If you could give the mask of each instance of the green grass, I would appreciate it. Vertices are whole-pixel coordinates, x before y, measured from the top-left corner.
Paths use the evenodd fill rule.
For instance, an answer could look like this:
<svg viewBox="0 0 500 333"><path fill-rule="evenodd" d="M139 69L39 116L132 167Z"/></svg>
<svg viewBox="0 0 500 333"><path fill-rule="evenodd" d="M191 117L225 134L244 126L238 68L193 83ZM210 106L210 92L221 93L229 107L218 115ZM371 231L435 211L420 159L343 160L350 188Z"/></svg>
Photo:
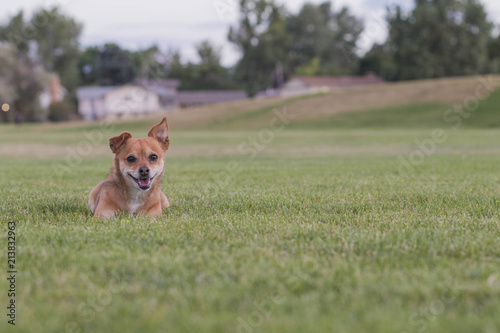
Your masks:
<svg viewBox="0 0 500 333"><path fill-rule="evenodd" d="M341 113L324 118L314 119L309 119L305 121L294 123L295 127L304 128L405 128L412 128L419 127L423 128L442 125L444 122L442 118L443 113L449 108L449 105L441 103L420 103L406 105L394 106L378 109L362 110L354 112L347 112Z"/></svg>
<svg viewBox="0 0 500 333"><path fill-rule="evenodd" d="M54 163L65 163L64 150L37 158L24 154L0 158L0 212L4 235L0 255L6 260L6 221L17 222L17 326L9 328L5 314L0 326L2 332L440 332L497 332L500 325L500 250L499 244L500 174L500 131L467 127L487 127L491 119L464 120L462 129L455 131L439 122L449 138L419 165L402 173L399 157L407 158L416 150L414 140L427 140L444 106L428 107L402 107L422 120L397 127L394 118L406 119L394 109L370 112L381 119L391 113L391 122L375 127L364 110L355 115L362 126L348 125L341 129L321 124L285 129L255 157L237 152L237 146L260 130L185 130L172 132L171 152L167 153L164 190L173 205L159 220L123 215L109 221L94 220L85 207L89 190L105 177L111 165L112 152L87 156L65 174L54 173ZM0 145L37 143L74 148L86 137L82 133L90 127L51 130L39 125L17 128L0 126ZM118 125L108 136L126 129L143 136L152 124L144 121ZM482 116L496 117L493 101L496 95L480 106ZM7 279L1 278L2 307L7 305ZM107 136L93 150L105 149ZM195 146L206 148L208 152L192 150Z"/></svg>

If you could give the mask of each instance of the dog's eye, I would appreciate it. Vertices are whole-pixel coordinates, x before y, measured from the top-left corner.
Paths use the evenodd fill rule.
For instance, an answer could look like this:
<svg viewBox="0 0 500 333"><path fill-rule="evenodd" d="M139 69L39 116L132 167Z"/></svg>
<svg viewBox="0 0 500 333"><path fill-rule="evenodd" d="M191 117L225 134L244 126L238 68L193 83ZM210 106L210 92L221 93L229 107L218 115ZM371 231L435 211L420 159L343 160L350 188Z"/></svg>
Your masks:
<svg viewBox="0 0 500 333"><path fill-rule="evenodd" d="M132 163L134 163L136 160L136 158L132 156L128 156L130 157L127 157L127 162Z"/></svg>
<svg viewBox="0 0 500 333"><path fill-rule="evenodd" d="M158 158L158 156L154 154L153 154L149 156L150 161L154 161L153 162L157 160Z"/></svg>

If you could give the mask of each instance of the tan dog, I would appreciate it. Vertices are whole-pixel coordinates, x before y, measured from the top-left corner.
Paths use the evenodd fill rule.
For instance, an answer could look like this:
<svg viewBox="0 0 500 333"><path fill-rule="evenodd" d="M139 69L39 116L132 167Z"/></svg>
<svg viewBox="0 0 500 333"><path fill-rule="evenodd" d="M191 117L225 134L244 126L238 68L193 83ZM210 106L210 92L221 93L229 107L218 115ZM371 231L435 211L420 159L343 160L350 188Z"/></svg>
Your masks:
<svg viewBox="0 0 500 333"><path fill-rule="evenodd" d="M100 183L90 192L88 208L97 218L109 218L120 212L137 213L156 217L161 216L164 209L169 207L169 203L161 188L161 181L164 171L164 156L169 147L168 128L166 117L149 131L148 138L134 140L129 132L124 132L118 136L110 139L109 144L112 151L115 155L114 164L106 180Z"/></svg>

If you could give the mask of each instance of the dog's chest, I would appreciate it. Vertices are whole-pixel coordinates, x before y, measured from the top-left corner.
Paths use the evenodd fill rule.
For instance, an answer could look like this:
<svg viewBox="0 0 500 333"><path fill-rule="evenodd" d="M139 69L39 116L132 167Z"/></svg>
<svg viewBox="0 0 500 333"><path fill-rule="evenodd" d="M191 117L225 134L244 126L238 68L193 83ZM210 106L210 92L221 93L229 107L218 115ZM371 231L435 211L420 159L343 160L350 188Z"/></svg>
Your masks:
<svg viewBox="0 0 500 333"><path fill-rule="evenodd" d="M135 213L140 206L141 206L143 202L138 200L134 200L130 202L129 207L129 213Z"/></svg>
<svg viewBox="0 0 500 333"><path fill-rule="evenodd" d="M132 193L131 194L129 198L129 213L135 213L147 200L148 194L150 194L146 192L141 190L141 192L136 191Z"/></svg>

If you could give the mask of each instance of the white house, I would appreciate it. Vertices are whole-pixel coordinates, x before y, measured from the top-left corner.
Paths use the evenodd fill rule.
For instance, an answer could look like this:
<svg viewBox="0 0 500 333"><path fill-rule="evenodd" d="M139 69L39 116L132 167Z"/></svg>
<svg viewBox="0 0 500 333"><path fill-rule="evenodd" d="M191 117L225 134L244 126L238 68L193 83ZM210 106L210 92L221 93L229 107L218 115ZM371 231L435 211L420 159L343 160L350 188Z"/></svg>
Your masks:
<svg viewBox="0 0 500 333"><path fill-rule="evenodd" d="M128 84L130 85L118 86L96 87L82 87L77 90L78 106L78 111L84 120L123 118L127 118L157 112L161 110L160 97L158 93L146 89L140 86Z"/></svg>

